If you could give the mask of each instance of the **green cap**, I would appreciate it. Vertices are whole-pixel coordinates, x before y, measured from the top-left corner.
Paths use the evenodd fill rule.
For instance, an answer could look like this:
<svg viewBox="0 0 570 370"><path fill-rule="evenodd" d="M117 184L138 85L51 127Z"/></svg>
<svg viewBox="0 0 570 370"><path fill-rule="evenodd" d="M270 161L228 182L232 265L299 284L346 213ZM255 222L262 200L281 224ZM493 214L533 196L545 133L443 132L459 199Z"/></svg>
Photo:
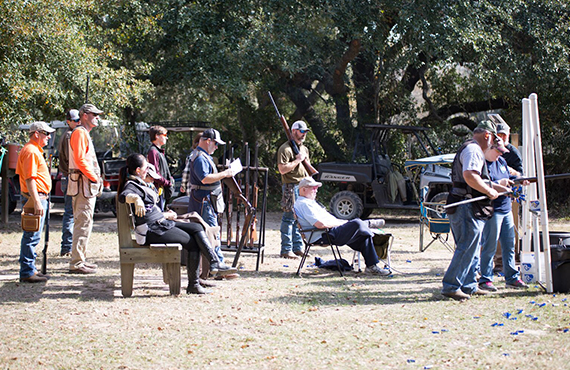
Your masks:
<svg viewBox="0 0 570 370"><path fill-rule="evenodd" d="M495 135L497 134L496 126L492 121L488 120L484 120L477 125L477 128L481 128L486 130Z"/></svg>

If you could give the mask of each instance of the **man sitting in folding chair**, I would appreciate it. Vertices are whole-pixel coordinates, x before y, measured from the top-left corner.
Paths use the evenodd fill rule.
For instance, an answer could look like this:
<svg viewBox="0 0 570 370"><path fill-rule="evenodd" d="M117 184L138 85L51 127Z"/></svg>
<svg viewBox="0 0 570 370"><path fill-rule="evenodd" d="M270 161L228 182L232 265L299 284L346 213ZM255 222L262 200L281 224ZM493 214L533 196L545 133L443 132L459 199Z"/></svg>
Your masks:
<svg viewBox="0 0 570 370"><path fill-rule="evenodd" d="M323 240L324 235L324 229L329 229L328 234L332 243L337 246L346 245L362 254L366 264L366 272L383 276L390 275L390 270L378 267L379 260L373 242L374 233L370 229L370 227L380 227L384 225L384 220L374 220L364 221L358 218L349 221L336 218L331 214L315 200L318 189L323 184L310 177L306 177L301 180L299 184L299 198L295 201L294 210L302 229L314 228L323 229L323 231L319 232L306 233L306 237L311 237L312 240L308 240L309 243L319 243L328 244L329 240Z"/></svg>

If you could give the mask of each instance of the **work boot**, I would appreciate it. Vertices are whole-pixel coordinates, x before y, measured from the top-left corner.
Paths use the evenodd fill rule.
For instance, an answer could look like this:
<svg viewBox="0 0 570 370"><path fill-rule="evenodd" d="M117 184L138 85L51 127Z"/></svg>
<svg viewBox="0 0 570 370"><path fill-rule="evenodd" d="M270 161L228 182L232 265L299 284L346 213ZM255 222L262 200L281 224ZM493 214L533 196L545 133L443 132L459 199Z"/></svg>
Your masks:
<svg viewBox="0 0 570 370"><path fill-rule="evenodd" d="M220 262L213 248L212 248L206 233L205 231L201 231L193 235L199 247L202 254L206 256L209 261L210 265L209 271L211 276L221 275L221 276L229 274L236 273L237 269L231 267L224 264Z"/></svg>
<svg viewBox="0 0 570 370"><path fill-rule="evenodd" d="M206 294L211 293L211 291L203 288L200 284L199 273L200 275L199 265L200 267L200 256L199 252L188 252L187 268L188 280L187 294Z"/></svg>

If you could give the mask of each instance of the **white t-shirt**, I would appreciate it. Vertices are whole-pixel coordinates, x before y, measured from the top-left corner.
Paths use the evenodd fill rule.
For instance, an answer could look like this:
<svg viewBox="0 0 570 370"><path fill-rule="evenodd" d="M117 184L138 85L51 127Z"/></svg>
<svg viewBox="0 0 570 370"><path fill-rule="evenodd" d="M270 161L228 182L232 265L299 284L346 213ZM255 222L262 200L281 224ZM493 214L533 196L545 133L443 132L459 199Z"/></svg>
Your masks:
<svg viewBox="0 0 570 370"><path fill-rule="evenodd" d="M294 207L300 225L302 229L305 229L314 227L315 223L319 221L325 224L334 224L339 222L340 220L336 218L314 200L301 196L299 196L295 202ZM320 238L324 231L314 231L311 236L311 232L305 233L305 237L310 239L309 242L314 242Z"/></svg>

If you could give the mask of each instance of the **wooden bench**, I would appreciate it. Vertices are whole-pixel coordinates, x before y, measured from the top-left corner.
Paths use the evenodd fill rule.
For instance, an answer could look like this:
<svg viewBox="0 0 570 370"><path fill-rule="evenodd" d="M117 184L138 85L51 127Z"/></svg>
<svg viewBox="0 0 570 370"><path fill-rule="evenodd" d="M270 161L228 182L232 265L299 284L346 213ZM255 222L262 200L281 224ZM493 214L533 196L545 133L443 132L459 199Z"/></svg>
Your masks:
<svg viewBox="0 0 570 370"><path fill-rule="evenodd" d="M121 280L121 288L123 297L130 297L132 294L134 275L134 268L136 263L158 263L163 265L163 279L165 283L169 285L170 295L176 295L180 294L181 286L181 273L180 268L182 244L155 244L142 246L137 243L133 235L134 224L130 205L124 203L120 203L116 198L117 222L120 258Z"/></svg>

